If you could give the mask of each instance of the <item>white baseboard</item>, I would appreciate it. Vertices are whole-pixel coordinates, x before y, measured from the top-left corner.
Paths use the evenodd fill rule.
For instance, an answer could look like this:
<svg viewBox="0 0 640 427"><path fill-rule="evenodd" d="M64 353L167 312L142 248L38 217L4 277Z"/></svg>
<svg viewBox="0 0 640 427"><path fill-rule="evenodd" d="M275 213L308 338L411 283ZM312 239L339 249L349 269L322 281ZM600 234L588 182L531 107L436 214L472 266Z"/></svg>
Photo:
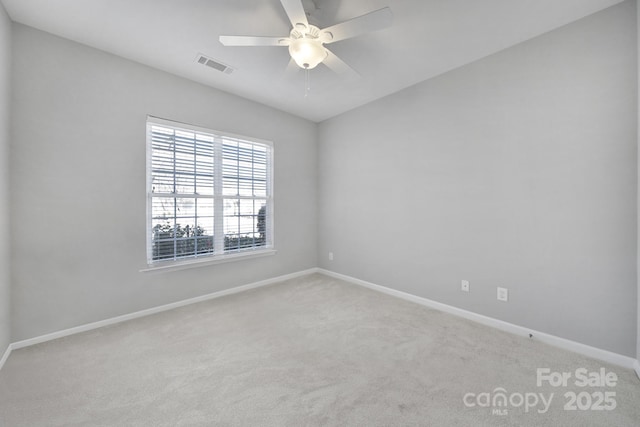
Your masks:
<svg viewBox="0 0 640 427"><path fill-rule="evenodd" d="M150 315L188 305L237 293L291 279L317 272L316 268L305 270L268 279L196 297L123 315L67 329L12 343L7 350L1 362L5 361L11 351L63 337L134 319Z"/></svg>
<svg viewBox="0 0 640 427"><path fill-rule="evenodd" d="M640 378L640 367L635 359L622 355L573 341L530 329L452 306L400 291L375 284L349 276L323 269L317 269L320 273L371 289L380 292L448 313L514 334L528 337L531 333L534 339L567 350L630 369L635 369Z"/></svg>
<svg viewBox="0 0 640 427"><path fill-rule="evenodd" d="M309 269L248 284L144 310L67 329L12 343L8 347L0 360L0 370L12 351L25 347L67 336L134 319L192 304L265 286L314 273L320 273L343 280L380 292L461 317L508 332L528 337L530 333L537 339L548 344L627 368L634 369L640 379L640 362L632 358L548 334L526 328L445 304L375 284L349 276L319 268Z"/></svg>

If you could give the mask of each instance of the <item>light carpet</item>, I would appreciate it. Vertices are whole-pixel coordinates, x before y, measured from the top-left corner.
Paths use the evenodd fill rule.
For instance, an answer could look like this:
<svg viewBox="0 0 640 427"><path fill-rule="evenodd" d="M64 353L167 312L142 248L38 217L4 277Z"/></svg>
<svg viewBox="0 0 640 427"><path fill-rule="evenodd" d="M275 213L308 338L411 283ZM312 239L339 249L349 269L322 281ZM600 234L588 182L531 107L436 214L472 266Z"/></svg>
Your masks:
<svg viewBox="0 0 640 427"><path fill-rule="evenodd" d="M640 382L633 371L617 367L370 290L319 274L315 274L224 297L13 351L0 374L0 425L5 426L441 426L525 425L538 426L640 426ZM600 372L601 368L617 377L616 385L577 387L574 372L582 367L587 372ZM566 386L536 385L536 368L573 374ZM567 393L582 394L581 408L566 411ZM553 393L547 412L541 402L532 407L534 394L548 398ZM615 393L596 410L589 410L604 392ZM502 393L508 401L492 400ZM529 408L521 399L529 399Z"/></svg>

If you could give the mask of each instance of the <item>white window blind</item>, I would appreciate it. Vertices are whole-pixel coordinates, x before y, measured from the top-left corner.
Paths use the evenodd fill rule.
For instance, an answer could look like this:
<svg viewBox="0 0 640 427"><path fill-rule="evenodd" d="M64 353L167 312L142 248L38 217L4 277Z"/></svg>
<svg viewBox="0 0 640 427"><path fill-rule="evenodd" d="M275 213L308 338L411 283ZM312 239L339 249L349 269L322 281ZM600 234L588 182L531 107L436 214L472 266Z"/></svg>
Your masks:
<svg viewBox="0 0 640 427"><path fill-rule="evenodd" d="M273 150L271 143L227 134L161 119L149 117L147 121L148 183L147 259L149 263L206 257L223 257L273 248L272 156Z"/></svg>

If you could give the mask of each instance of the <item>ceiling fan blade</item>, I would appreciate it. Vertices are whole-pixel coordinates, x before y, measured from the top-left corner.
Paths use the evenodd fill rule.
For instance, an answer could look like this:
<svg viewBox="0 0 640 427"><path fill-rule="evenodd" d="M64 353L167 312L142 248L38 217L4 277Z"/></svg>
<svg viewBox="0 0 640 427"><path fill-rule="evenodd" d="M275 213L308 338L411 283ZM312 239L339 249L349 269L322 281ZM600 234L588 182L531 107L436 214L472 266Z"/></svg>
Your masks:
<svg viewBox="0 0 640 427"><path fill-rule="evenodd" d="M324 43L330 43L358 36L365 33L379 30L390 26L393 19L393 13L389 7L383 8L321 30L321 38Z"/></svg>
<svg viewBox="0 0 640 427"><path fill-rule="evenodd" d="M224 46L288 46L291 40L287 37L272 37L250 36L230 36L220 35L219 40Z"/></svg>
<svg viewBox="0 0 640 427"><path fill-rule="evenodd" d="M293 58L291 58L285 70L285 77L288 79L296 75L300 69L300 67L298 66Z"/></svg>
<svg viewBox="0 0 640 427"><path fill-rule="evenodd" d="M326 65L331 70L338 74L343 74L350 75L354 77L360 77L359 73L358 73L333 53L330 50L326 49L327 53L327 57L321 62Z"/></svg>
<svg viewBox="0 0 640 427"><path fill-rule="evenodd" d="M308 28L308 22L306 14L301 0L280 0L283 7L294 29L299 24L301 24Z"/></svg>

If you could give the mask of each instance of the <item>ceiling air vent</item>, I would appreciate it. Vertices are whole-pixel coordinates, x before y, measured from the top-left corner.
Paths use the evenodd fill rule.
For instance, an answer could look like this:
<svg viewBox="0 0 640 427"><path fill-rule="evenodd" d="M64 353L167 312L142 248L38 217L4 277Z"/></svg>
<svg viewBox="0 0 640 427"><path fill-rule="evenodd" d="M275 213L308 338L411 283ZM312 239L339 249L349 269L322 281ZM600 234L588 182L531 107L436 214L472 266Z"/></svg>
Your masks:
<svg viewBox="0 0 640 427"><path fill-rule="evenodd" d="M233 68L218 61L201 54L196 57L196 62L200 64L217 70L222 72L226 74L231 74L234 70Z"/></svg>

